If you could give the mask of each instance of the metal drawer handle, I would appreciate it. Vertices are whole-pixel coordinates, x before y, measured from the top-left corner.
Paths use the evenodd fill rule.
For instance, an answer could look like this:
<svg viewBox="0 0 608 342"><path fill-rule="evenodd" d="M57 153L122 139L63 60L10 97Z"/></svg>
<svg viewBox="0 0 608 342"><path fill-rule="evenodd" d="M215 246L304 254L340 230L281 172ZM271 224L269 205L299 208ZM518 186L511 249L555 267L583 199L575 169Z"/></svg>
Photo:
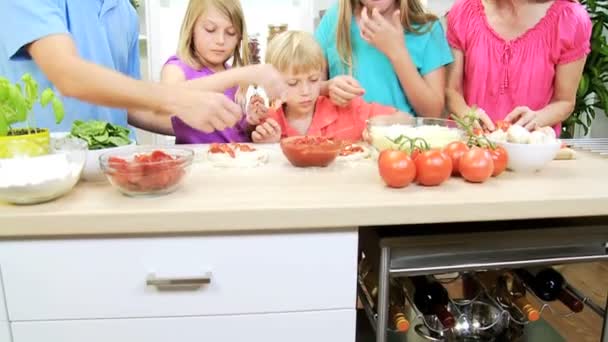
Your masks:
<svg viewBox="0 0 608 342"><path fill-rule="evenodd" d="M212 277L210 272L201 276L193 277L167 278L162 278L158 277L154 274L150 274L145 281L147 286L153 286L159 289L188 289L190 288L197 289L205 285L211 284Z"/></svg>

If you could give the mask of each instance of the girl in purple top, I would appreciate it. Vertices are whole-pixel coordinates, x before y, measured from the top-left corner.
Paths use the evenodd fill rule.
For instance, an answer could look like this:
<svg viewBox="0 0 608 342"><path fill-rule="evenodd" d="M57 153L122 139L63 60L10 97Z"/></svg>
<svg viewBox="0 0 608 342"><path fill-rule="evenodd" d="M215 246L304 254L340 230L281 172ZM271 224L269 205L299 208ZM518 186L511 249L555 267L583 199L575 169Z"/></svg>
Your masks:
<svg viewBox="0 0 608 342"><path fill-rule="evenodd" d="M181 30L177 54L169 58L162 70L161 81L167 83L175 83L186 82L186 86L191 86L201 89L222 92L235 103L239 86L244 89L251 84L260 84L271 97L279 98L287 91L287 85L279 73L270 65L246 66L249 60L247 47L248 43L243 11L239 0L190 0ZM211 133L202 132L191 127L177 117L172 117L172 124L177 144L223 143L236 142L251 142L251 128L259 122L259 112L246 115L235 125L231 126L218 122L216 126L225 128ZM232 69L227 63L232 58Z"/></svg>

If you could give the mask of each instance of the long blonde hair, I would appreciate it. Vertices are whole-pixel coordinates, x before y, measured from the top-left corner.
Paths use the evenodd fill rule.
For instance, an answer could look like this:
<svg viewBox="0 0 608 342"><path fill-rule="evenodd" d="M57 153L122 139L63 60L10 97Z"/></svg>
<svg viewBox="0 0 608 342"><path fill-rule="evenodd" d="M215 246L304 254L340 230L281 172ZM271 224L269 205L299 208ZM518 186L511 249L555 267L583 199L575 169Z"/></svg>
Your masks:
<svg viewBox="0 0 608 342"><path fill-rule="evenodd" d="M336 37L337 50L344 67L348 69L349 73L352 73L353 65L351 32L352 22L355 12L360 6L360 0L339 0L338 23ZM405 31L417 34L421 34L430 30L430 25L426 25L439 19L434 15L426 12L420 0L396 0L399 5L401 16L401 21Z"/></svg>
<svg viewBox="0 0 608 342"><path fill-rule="evenodd" d="M190 0L182 25L179 40L177 52L177 56L183 61L193 68L200 69L202 66L196 52L194 42L194 30L196 22L200 16L204 14L208 9L212 7L218 10L230 20L239 38L239 40L233 54L233 67L248 65L250 59L249 55L248 38L243 9L239 0Z"/></svg>

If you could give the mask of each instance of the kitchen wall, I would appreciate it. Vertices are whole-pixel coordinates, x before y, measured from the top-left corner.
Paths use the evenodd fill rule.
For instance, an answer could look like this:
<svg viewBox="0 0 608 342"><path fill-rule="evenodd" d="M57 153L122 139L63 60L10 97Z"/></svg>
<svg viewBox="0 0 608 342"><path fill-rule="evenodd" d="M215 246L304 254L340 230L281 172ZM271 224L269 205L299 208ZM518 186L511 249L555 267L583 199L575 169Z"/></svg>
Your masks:
<svg viewBox="0 0 608 342"><path fill-rule="evenodd" d="M141 27L142 77L145 79L158 80L162 66L168 57L175 52L179 31L188 0L144 0L140 9ZM312 32L320 11L324 10L332 6L337 0L241 0L247 20L248 29L250 34L259 34L263 58L269 24L278 24L287 23L290 29L298 29ZM430 11L440 16L444 16L455 0L422 0ZM602 114L598 114L591 133L592 137L608 137L608 119ZM145 143L159 142L159 140L148 134L138 134ZM160 140L161 143L168 140Z"/></svg>

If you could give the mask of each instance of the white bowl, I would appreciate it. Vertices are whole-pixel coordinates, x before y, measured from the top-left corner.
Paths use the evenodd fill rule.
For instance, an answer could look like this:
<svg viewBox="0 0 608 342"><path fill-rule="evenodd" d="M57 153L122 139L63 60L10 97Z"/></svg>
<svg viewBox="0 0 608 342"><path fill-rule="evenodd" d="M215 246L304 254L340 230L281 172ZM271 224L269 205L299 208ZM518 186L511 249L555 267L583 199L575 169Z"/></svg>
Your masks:
<svg viewBox="0 0 608 342"><path fill-rule="evenodd" d="M507 168L512 171L517 172L528 172L530 173L539 171L542 169L555 158L561 147L561 142L557 140L553 142L541 144L520 144L504 142L505 143L498 143L498 145L503 147L508 153L508 161Z"/></svg>
<svg viewBox="0 0 608 342"><path fill-rule="evenodd" d="M0 201L23 205L37 204L53 200L66 194L73 189L79 180L85 163L87 144L81 139L65 137L61 138L51 137L51 152L47 155L29 158L13 158L0 161Z"/></svg>
<svg viewBox="0 0 608 342"><path fill-rule="evenodd" d="M86 154L86 160L82 174L82 180L90 182L105 182L106 178L100 166L100 156L107 152L113 151L116 152L120 152L122 149L136 145L136 141L132 141L131 144L125 146L117 147L95 150L88 150ZM55 132L50 134L52 138L62 138L70 135L70 132Z"/></svg>

